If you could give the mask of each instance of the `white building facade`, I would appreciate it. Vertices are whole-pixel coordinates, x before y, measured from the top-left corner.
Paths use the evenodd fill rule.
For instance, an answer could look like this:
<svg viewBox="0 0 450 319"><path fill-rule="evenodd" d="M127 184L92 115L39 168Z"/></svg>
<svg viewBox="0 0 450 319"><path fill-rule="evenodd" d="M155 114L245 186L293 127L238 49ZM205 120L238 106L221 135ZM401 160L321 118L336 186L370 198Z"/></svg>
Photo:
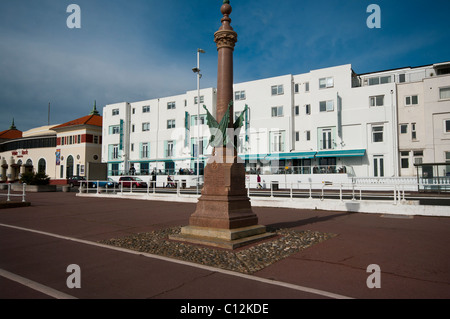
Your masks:
<svg viewBox="0 0 450 319"><path fill-rule="evenodd" d="M409 157L424 153L424 161L445 161L450 146L446 128L449 108L447 91L449 75L442 74L431 76L431 70L436 71L436 67L406 68L359 75L352 70L352 65L340 66L316 70L303 74L282 76L235 84L234 109L235 120L248 105L248 109L244 116L244 125L238 132L238 153L246 163L246 168L249 173L296 175L298 180L321 176L322 180L331 176L348 178L357 177L383 177L414 176L414 169L405 170L402 165L406 148L410 151ZM105 106L103 114L103 161L108 163L108 175L113 176L129 174L147 175L154 171L164 174L195 173L197 160L201 163L201 171L211 153L208 143L210 135L203 106L198 111L197 90L181 95L133 103L122 103ZM216 114L216 89L210 88L201 90L201 106L205 105L211 113ZM424 145L409 145L402 135L404 128L403 123L416 123L415 129ZM410 104L416 91L421 97L412 114L403 103L409 95ZM445 128L441 131L429 134L429 128ZM200 154L197 154L198 136L200 141ZM200 126L196 119L200 113Z"/></svg>
<svg viewBox="0 0 450 319"><path fill-rule="evenodd" d="M215 115L216 105L216 89L201 89L200 96L200 105L198 102L197 91L191 91L181 95L132 103L125 102L106 106L103 112L104 116L103 135L103 149L102 154L103 162L108 163L108 176L126 175L131 171L139 175L148 175L154 171L164 174L174 174L175 172L196 170L198 160L201 170L211 152L211 148L208 149L209 131L206 121L206 112L203 107L204 104L211 113ZM197 147L200 143L199 157L197 157ZM200 142L196 141L200 135Z"/></svg>

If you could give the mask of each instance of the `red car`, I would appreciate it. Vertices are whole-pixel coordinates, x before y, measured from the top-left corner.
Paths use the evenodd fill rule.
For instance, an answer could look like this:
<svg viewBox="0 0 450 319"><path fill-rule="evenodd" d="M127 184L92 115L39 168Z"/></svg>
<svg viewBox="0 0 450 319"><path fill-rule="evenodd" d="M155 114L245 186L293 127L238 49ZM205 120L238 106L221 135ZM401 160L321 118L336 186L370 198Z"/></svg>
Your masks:
<svg viewBox="0 0 450 319"><path fill-rule="evenodd" d="M147 183L141 180L141 179L137 177L127 176L123 176L125 177L120 177L119 182L119 184L122 184L124 188L131 188L129 187L136 188L147 188Z"/></svg>

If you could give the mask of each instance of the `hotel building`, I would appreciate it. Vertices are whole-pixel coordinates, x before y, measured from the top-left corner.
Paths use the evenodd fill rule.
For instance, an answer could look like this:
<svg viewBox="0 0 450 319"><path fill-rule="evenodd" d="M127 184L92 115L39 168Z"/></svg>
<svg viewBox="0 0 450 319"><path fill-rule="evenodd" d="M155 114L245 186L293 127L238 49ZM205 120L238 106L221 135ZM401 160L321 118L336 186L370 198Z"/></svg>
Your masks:
<svg viewBox="0 0 450 319"><path fill-rule="evenodd" d="M408 67L357 75L350 64L316 70L303 74L282 76L234 84L234 118L238 117L247 105L248 109L244 117L244 126L237 133L239 156L246 161L246 170L251 173L261 172L266 175L294 174L297 182L312 180L325 180L358 177L387 177L414 176L418 173L414 164L450 161L450 62L412 68ZM206 111L198 105L197 91L190 91L180 95L130 103L126 102L104 106L104 114L102 160L108 164L108 176L114 176L132 173L145 176L155 170L164 174L195 173L198 160L202 170L212 150L208 145L210 134L206 121ZM216 101L216 89L201 89L200 106L205 105L211 113L215 115ZM441 175L450 171L443 165Z"/></svg>

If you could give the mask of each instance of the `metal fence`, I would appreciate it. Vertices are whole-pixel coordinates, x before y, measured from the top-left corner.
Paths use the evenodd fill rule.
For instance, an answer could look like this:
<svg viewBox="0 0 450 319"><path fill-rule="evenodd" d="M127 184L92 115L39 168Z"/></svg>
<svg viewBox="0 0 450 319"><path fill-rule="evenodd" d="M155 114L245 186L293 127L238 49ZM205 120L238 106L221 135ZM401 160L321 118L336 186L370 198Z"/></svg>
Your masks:
<svg viewBox="0 0 450 319"><path fill-rule="evenodd" d="M411 200L415 200L432 197L434 193L421 194L416 191L411 191L408 184L388 183L379 184L343 183L324 182L320 183L286 183L274 181L270 183L246 183L247 194L250 198L267 197L265 198L290 199L300 198L309 199L318 199L322 200L333 199L357 201L366 200L378 200L391 201L395 204ZM129 182L123 181L110 185L100 186L102 181L88 181L79 188L79 193L95 193L99 195L104 194L110 195L114 194L121 195L145 195L150 196L160 194L172 195L179 197L187 195L201 195L201 187L188 187L181 181L174 180L164 184L162 187L151 181L145 185L135 186ZM439 184L441 189L450 188L450 184ZM443 195L439 198L450 200L450 196Z"/></svg>
<svg viewBox="0 0 450 319"><path fill-rule="evenodd" d="M6 198L6 202L11 202L12 200L12 199L21 197L22 201L22 202L26 202L26 185L24 182L22 192L21 194L12 193L11 190L12 184L4 184L2 185L7 185L7 192L6 194L2 193L0 193L0 196L5 196Z"/></svg>

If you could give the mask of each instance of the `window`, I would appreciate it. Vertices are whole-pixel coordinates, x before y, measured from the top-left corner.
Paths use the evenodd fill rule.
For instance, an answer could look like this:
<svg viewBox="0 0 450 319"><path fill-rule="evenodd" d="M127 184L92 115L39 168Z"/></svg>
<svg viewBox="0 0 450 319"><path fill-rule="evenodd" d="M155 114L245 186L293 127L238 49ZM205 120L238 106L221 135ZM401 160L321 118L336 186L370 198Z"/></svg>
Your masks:
<svg viewBox="0 0 450 319"><path fill-rule="evenodd" d="M369 78L368 82L369 86L382 84L391 83L391 76L384 76L380 77L375 77Z"/></svg>
<svg viewBox="0 0 450 319"><path fill-rule="evenodd" d="M119 109L113 109L112 111L112 115L115 116L119 115L120 113Z"/></svg>
<svg viewBox="0 0 450 319"><path fill-rule="evenodd" d="M377 96L373 96L369 98L370 100L370 106L372 107L379 106L383 106L384 104L384 95L381 95Z"/></svg>
<svg viewBox="0 0 450 319"><path fill-rule="evenodd" d="M283 85L275 85L277 86L273 86L271 87L272 95L272 96L277 95L283 95L284 93L284 89Z"/></svg>
<svg viewBox="0 0 450 319"><path fill-rule="evenodd" d="M194 104L198 104L198 98L197 95L194 99ZM204 103L204 96L200 96L200 103Z"/></svg>
<svg viewBox="0 0 450 319"><path fill-rule="evenodd" d="M131 127L131 130L133 134L135 131L135 126L134 123Z"/></svg>
<svg viewBox="0 0 450 319"><path fill-rule="evenodd" d="M191 116L191 126L195 126L198 125L198 117L196 115L192 115L194 116ZM200 125L204 125L206 122L206 115L200 115Z"/></svg>
<svg viewBox="0 0 450 319"><path fill-rule="evenodd" d="M114 160L119 159L119 145L115 144L117 145L109 145L109 158L110 160Z"/></svg>
<svg viewBox="0 0 450 319"><path fill-rule="evenodd" d="M310 131L306 131L306 140L309 141L311 140L311 132Z"/></svg>
<svg viewBox="0 0 450 319"><path fill-rule="evenodd" d="M446 163L450 163L450 152L445 152L446 159Z"/></svg>
<svg viewBox="0 0 450 319"><path fill-rule="evenodd" d="M278 106L280 107L272 107L272 117L283 117L283 106Z"/></svg>
<svg viewBox="0 0 450 319"><path fill-rule="evenodd" d="M166 156L169 157L173 157L174 155L174 142L172 141L168 141L167 143Z"/></svg>
<svg viewBox="0 0 450 319"><path fill-rule="evenodd" d="M298 141L296 142L300 141L300 132L296 131L298 132L295 132L296 141Z"/></svg>
<svg viewBox="0 0 450 319"><path fill-rule="evenodd" d="M373 139L372 140L374 143L383 142L383 138L384 126L373 126L372 129L372 135Z"/></svg>
<svg viewBox="0 0 450 319"><path fill-rule="evenodd" d="M450 74L450 67L445 67L447 68L441 68L437 69L437 75L443 75Z"/></svg>
<svg viewBox="0 0 450 319"><path fill-rule="evenodd" d="M237 101L241 100L245 100L246 99L246 95L245 91L236 91L235 94L235 100Z"/></svg>
<svg viewBox="0 0 450 319"><path fill-rule="evenodd" d="M143 123L142 126L142 131L145 132L150 131L150 123Z"/></svg>
<svg viewBox="0 0 450 319"><path fill-rule="evenodd" d="M404 74L400 74L399 77L399 83L403 83L406 82L406 75Z"/></svg>
<svg viewBox="0 0 450 319"><path fill-rule="evenodd" d="M197 157L199 155L204 155L206 151L207 144L207 140L206 140L202 138L198 141L198 139L196 138L192 138L191 141L191 149L192 153L191 153L193 157ZM201 150L199 154L197 154L197 149Z"/></svg>
<svg viewBox="0 0 450 319"><path fill-rule="evenodd" d="M447 88L440 88L439 91L439 99L443 100L450 99L450 87L445 87Z"/></svg>
<svg viewBox="0 0 450 319"><path fill-rule="evenodd" d="M77 135L77 143L80 144L81 142L81 135ZM98 136L94 136L94 143L97 144L98 144ZM97 142L95 141L95 137L97 137Z"/></svg>
<svg viewBox="0 0 450 319"><path fill-rule="evenodd" d="M311 106L310 104L306 104L305 107L306 116L307 115L311 115Z"/></svg>
<svg viewBox="0 0 450 319"><path fill-rule="evenodd" d="M146 159L144 158L149 158L149 144L147 143L142 143L141 148L141 158Z"/></svg>
<svg viewBox="0 0 450 319"><path fill-rule="evenodd" d="M407 134L408 132L408 124L401 124L400 127L400 133L403 134Z"/></svg>
<svg viewBox="0 0 450 319"><path fill-rule="evenodd" d="M418 103L418 95L415 95L411 96L407 96L405 99L405 105L408 106L417 105Z"/></svg>
<svg viewBox="0 0 450 319"><path fill-rule="evenodd" d="M131 152L134 152L134 144L132 144L134 143L130 144Z"/></svg>
<svg viewBox="0 0 450 319"><path fill-rule="evenodd" d="M412 122L411 127L412 140L417 140L416 124L417 123L413 123Z"/></svg>
<svg viewBox="0 0 450 319"><path fill-rule="evenodd" d="M413 152L414 158L414 164L422 164L423 162L423 153L424 155L423 151L415 151Z"/></svg>
<svg viewBox="0 0 450 319"><path fill-rule="evenodd" d="M404 151L400 153L401 157L401 168L405 169L409 168L409 153L411 152L405 151Z"/></svg>
<svg viewBox="0 0 450 319"><path fill-rule="evenodd" d="M320 149L323 150L328 150L333 149L334 143L333 139L332 138L332 130L330 129L323 129L322 132L322 138L320 142Z"/></svg>
<svg viewBox="0 0 450 319"><path fill-rule="evenodd" d="M320 112L329 112L334 111L334 101L321 101L320 104Z"/></svg>
<svg viewBox="0 0 450 319"><path fill-rule="evenodd" d="M300 107L299 106L295 106L294 108L294 112L295 116L299 116L300 112Z"/></svg>
<svg viewBox="0 0 450 319"><path fill-rule="evenodd" d="M132 114L135 114L135 108L132 109Z"/></svg>
<svg viewBox="0 0 450 319"><path fill-rule="evenodd" d="M374 173L374 177L384 177L384 157L382 156L374 156L373 161Z"/></svg>
<svg viewBox="0 0 450 319"><path fill-rule="evenodd" d="M176 109L176 102L168 102L167 105L167 109L170 110Z"/></svg>
<svg viewBox="0 0 450 319"><path fill-rule="evenodd" d="M93 141L94 144L99 144L99 136L94 136ZM79 137L79 141L81 141L80 139L80 135L77 137ZM80 143L82 142L78 142Z"/></svg>
<svg viewBox="0 0 450 319"><path fill-rule="evenodd" d="M143 106L143 110L142 108L143 113L150 113L150 106Z"/></svg>
<svg viewBox="0 0 450 319"><path fill-rule="evenodd" d="M297 82L294 86L294 93L299 93L299 86L300 86Z"/></svg>
<svg viewBox="0 0 450 319"><path fill-rule="evenodd" d="M46 163L45 159L41 158L38 162L38 173L41 173L45 174L46 172Z"/></svg>
<svg viewBox="0 0 450 319"><path fill-rule="evenodd" d="M305 92L309 92L310 91L309 82L305 82Z"/></svg>
<svg viewBox="0 0 450 319"><path fill-rule="evenodd" d="M391 76L383 76L385 77L380 77L380 83L383 84L391 83L392 82L391 80Z"/></svg>
<svg viewBox="0 0 450 319"><path fill-rule="evenodd" d="M450 133L450 120L445 120L444 123L444 130L446 133Z"/></svg>
<svg viewBox="0 0 450 319"><path fill-rule="evenodd" d="M167 123L167 129L171 129L175 128L175 120L168 120Z"/></svg>
<svg viewBox="0 0 450 319"><path fill-rule="evenodd" d="M283 131L279 132L271 132L271 152L284 152L284 140L285 132Z"/></svg>
<svg viewBox="0 0 450 319"><path fill-rule="evenodd" d="M111 126L109 127L109 131L110 135L120 134L120 126L116 125L115 126Z"/></svg>
<svg viewBox="0 0 450 319"><path fill-rule="evenodd" d="M323 78L319 79L319 88L322 89L326 88L330 88L334 87L334 79L333 77L329 77L327 78Z"/></svg>

